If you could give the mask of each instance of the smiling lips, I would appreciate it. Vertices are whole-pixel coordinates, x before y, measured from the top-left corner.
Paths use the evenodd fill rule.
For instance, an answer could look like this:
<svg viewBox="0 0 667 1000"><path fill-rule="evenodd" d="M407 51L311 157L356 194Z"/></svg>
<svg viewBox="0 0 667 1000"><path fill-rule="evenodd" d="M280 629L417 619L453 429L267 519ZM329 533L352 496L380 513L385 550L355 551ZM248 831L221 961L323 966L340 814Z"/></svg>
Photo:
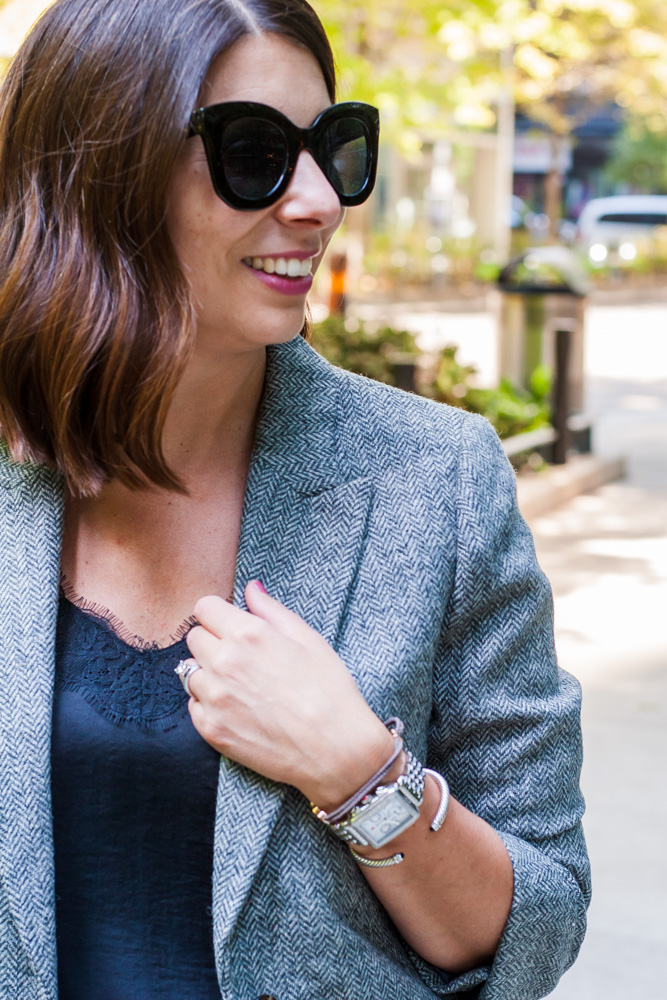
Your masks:
<svg viewBox="0 0 667 1000"><path fill-rule="evenodd" d="M311 274L312 258L301 259L296 257L254 257L244 259L245 263L255 270L271 275L276 275L291 278L305 278Z"/></svg>

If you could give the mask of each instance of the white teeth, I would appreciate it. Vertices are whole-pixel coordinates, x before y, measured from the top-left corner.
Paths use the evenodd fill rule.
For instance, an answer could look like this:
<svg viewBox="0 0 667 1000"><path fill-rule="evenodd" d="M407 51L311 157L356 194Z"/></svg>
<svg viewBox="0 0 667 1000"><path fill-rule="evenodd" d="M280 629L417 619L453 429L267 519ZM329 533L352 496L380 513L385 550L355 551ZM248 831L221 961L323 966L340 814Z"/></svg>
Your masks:
<svg viewBox="0 0 667 1000"><path fill-rule="evenodd" d="M246 262L254 269L263 271L269 274L277 274L283 276L288 276L293 278L310 276L312 262L310 259L300 260L296 258L269 258L254 257L252 258L246 258Z"/></svg>

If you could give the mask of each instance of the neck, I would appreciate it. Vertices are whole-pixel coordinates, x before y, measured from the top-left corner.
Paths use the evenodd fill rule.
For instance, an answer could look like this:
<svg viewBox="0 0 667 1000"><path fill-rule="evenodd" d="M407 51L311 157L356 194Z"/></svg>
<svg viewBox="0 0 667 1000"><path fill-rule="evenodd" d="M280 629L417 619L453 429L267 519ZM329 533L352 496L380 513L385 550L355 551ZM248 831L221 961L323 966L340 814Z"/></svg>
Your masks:
<svg viewBox="0 0 667 1000"><path fill-rule="evenodd" d="M174 395L164 428L163 447L168 464L186 482L237 467L239 461L248 462L252 450L256 422L263 389L266 364L266 349L260 348L228 356L223 366L207 364L207 359L194 355L185 370Z"/></svg>

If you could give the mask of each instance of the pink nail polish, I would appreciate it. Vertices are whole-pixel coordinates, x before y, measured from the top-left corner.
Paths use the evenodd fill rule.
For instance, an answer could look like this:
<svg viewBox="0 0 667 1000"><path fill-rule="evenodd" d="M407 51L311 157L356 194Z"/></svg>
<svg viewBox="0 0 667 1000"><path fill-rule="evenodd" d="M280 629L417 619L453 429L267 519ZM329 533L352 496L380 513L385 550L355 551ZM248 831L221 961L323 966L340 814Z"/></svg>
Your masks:
<svg viewBox="0 0 667 1000"><path fill-rule="evenodd" d="M268 594L264 586L260 580L257 580L253 581L255 585L259 590L265 594Z"/></svg>

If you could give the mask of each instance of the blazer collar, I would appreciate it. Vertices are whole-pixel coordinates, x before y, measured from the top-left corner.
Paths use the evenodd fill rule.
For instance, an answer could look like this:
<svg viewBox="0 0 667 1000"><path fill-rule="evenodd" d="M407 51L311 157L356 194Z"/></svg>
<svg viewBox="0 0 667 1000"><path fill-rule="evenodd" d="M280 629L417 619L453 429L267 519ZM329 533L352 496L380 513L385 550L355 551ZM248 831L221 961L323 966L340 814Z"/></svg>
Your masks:
<svg viewBox="0 0 667 1000"><path fill-rule="evenodd" d="M250 471L255 474L269 464L278 472L283 480L301 492L312 493L337 485L346 478L346 462L341 463L339 436L340 383L335 370L299 335L288 343L268 346L267 351L265 385L256 428L255 442Z"/></svg>
<svg viewBox="0 0 667 1000"><path fill-rule="evenodd" d="M335 647L362 547L373 494L371 479L361 474L349 430L341 420L347 400L345 382L301 337L289 343L268 349L265 389L257 425L256 442L247 483L234 586L235 604L245 608L243 590L249 579L260 578L270 593L302 618ZM214 944L222 983L227 979L228 950L224 948L255 877L285 797L286 788L222 758L216 814L213 890Z"/></svg>
<svg viewBox="0 0 667 1000"><path fill-rule="evenodd" d="M260 578L272 595L300 615L334 646L359 557L372 498L371 480L360 473L350 439L343 440L340 416L347 391L337 372L299 336L286 344L268 346L266 374L246 488L234 583L234 602L245 609L243 590L249 579ZM50 748L55 636L64 490L59 475L40 467L16 466L0 447L0 651L0 783L7 806L0 813L0 878L29 963L41 981L48 998L57 992L54 884L50 786ZM253 881L284 798L285 789L224 758L221 762L216 814L213 904L215 948L220 974L225 976L226 942Z"/></svg>

